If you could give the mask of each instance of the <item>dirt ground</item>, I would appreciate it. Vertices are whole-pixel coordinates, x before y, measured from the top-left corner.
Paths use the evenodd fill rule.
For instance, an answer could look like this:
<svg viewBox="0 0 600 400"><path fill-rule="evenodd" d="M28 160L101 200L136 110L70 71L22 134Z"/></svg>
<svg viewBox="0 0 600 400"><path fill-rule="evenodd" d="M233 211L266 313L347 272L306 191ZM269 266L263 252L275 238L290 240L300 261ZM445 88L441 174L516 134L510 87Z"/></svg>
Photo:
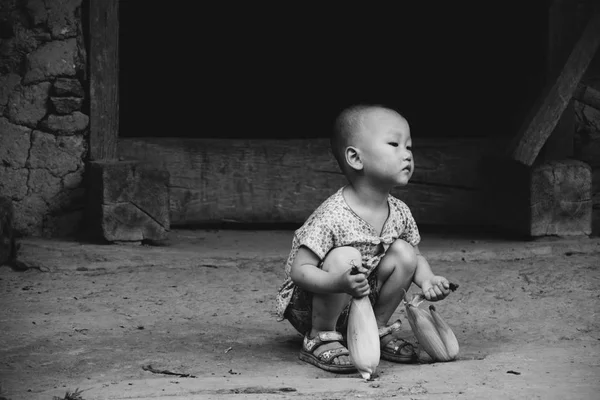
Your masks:
<svg viewBox="0 0 600 400"><path fill-rule="evenodd" d="M20 259L33 268L23 271L0 267L0 384L0 397L11 399L51 399L79 388L83 399L201 399L224 398L265 399L429 398L502 399L600 399L600 238L514 242L423 236L422 250L436 272L461 285L457 291L435 307L453 328L462 348L457 362L431 363L424 354L421 364L402 365L381 361L377 379L367 382L357 374L337 375L320 370L297 359L301 338L288 323L274 320L274 297L281 280L292 232L173 231L169 247L86 244L67 240L21 239ZM401 306L397 312L410 338L411 331ZM186 377L148 371L149 367L190 376Z"/></svg>

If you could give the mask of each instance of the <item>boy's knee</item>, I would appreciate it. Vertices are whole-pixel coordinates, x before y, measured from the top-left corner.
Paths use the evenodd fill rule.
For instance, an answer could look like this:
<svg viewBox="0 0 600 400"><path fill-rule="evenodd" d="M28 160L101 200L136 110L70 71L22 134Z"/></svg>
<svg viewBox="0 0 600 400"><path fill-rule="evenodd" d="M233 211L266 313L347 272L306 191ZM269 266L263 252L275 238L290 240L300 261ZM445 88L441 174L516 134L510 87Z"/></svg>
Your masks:
<svg viewBox="0 0 600 400"><path fill-rule="evenodd" d="M398 238L390 247L386 253L390 255L394 258L396 262L404 268L412 270L416 269L417 263L417 256L414 247L405 241Z"/></svg>
<svg viewBox="0 0 600 400"><path fill-rule="evenodd" d="M323 270L330 272L343 272L350 268L354 265L359 266L362 264L362 256L359 250L352 247L346 246L344 247L339 247L331 250L326 256L323 263Z"/></svg>

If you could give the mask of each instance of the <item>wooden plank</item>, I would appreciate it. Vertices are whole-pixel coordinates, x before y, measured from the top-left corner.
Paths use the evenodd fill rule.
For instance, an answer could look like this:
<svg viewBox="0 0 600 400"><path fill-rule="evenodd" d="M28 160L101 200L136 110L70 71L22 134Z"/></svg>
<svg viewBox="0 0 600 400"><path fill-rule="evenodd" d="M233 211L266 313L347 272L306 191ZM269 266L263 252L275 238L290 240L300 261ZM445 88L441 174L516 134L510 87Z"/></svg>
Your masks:
<svg viewBox="0 0 600 400"><path fill-rule="evenodd" d="M482 189L468 189L446 186L411 183L404 188L396 188L391 193L402 200L409 206L414 217L419 225L442 226L474 226L478 227L488 225L488 222L484 207L484 194Z"/></svg>
<svg viewBox="0 0 600 400"><path fill-rule="evenodd" d="M587 24L586 28L570 54L555 82L548 86L536 104L526 120L524 127L515 137L508 149L508 155L515 160L525 165L532 165L546 141L556 126L563 112L568 105L577 86L600 44L600 13L596 9Z"/></svg>
<svg viewBox="0 0 600 400"><path fill-rule="evenodd" d="M302 223L318 205L346 182L330 152L328 139L288 140L243 140L144 138L120 138L119 143L119 156L147 161L158 167L164 167L170 174L170 206L172 226L193 225L226 222L251 223ZM415 173L410 186L394 193L412 206L420 224L460 224L481 224L481 199L479 161L487 144L487 139L477 138L469 139L453 138L449 139L415 139Z"/></svg>
<svg viewBox="0 0 600 400"><path fill-rule="evenodd" d="M119 65L119 0L105 0L99 1L89 0L89 15L90 53L89 57L90 87L90 160L110 160L116 158L117 150L117 142L119 126L119 81L118 77Z"/></svg>

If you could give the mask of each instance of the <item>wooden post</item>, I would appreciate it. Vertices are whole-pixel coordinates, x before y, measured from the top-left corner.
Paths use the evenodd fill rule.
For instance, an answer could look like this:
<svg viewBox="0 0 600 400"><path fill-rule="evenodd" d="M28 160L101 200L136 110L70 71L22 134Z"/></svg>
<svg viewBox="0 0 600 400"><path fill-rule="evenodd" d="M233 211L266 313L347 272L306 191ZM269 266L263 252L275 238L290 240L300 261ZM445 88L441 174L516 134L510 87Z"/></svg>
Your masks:
<svg viewBox="0 0 600 400"><path fill-rule="evenodd" d="M119 0L89 0L89 13L90 47L89 51L90 89L90 157L91 161L100 160L111 160L116 158L119 126Z"/></svg>
<svg viewBox="0 0 600 400"><path fill-rule="evenodd" d="M567 107L581 79L600 44L600 14L597 7L589 20L583 33L575 45L568 58L564 64L558 77L548 85L524 124L523 128L515 137L507 149L509 157L529 167L533 164L546 141L555 128L562 114Z"/></svg>

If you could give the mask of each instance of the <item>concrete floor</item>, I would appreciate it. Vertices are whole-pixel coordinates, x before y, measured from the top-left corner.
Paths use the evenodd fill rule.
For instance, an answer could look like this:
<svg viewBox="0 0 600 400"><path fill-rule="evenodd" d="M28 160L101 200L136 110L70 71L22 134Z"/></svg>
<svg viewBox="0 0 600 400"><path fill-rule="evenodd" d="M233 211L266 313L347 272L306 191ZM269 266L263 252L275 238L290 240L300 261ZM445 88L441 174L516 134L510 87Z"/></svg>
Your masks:
<svg viewBox="0 0 600 400"><path fill-rule="evenodd" d="M458 361L450 363L428 363L426 355L421 363L409 366L381 361L379 378L371 382L361 380L359 374L337 375L322 371L297 359L301 339L286 321L276 322L273 313L273 298L283 276L283 267L291 242L293 231L173 230L167 247L89 244L72 240L22 239L19 259L33 268L19 272L0 267L0 321L3 333L0 337L0 395L13 400L63 398L67 390L83 389L82 399L110 399L303 398L314 399L406 397L416 399L440 398L593 399L599 394L600 324L600 238L545 238L530 242L472 235L422 234L421 250L436 271L461 284L459 290L435 306L453 328L462 347ZM143 368L147 366L196 376L187 378L152 373ZM401 306L395 316L403 320L407 339L412 336Z"/></svg>

